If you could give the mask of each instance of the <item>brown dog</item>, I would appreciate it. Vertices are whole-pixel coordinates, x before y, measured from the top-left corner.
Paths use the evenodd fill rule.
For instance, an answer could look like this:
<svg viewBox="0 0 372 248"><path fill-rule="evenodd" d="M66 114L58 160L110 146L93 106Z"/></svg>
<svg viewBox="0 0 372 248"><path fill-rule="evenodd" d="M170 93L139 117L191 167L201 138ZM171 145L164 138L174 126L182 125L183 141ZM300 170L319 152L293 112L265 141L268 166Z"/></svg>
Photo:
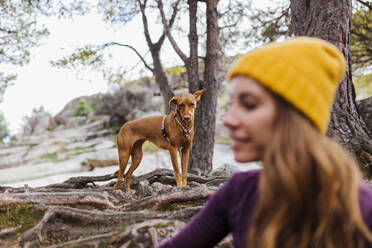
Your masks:
<svg viewBox="0 0 372 248"><path fill-rule="evenodd" d="M192 94L184 93L173 97L169 102L169 108L172 104L176 104L176 110L165 116L153 116L127 122L122 127L117 137L117 145L120 165L119 170L114 173L118 178L115 188L117 191L121 183L130 155L132 158L131 166L125 175L127 192L131 191L130 184L131 175L141 162L143 155L142 145L146 140L150 141L159 147L168 150L170 154L174 172L174 176L178 187L184 187L187 183L187 170L189 158L189 154L194 135L193 127L194 121L194 113L196 105L205 90L205 88ZM177 151L181 152L182 179L179 171L178 164Z"/></svg>

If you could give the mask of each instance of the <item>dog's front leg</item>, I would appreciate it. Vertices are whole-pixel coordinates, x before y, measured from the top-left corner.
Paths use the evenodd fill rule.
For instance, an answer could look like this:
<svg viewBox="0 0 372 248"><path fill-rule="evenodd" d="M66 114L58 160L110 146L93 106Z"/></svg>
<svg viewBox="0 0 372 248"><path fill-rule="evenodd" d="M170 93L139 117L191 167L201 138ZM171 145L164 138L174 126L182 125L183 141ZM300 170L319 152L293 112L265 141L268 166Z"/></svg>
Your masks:
<svg viewBox="0 0 372 248"><path fill-rule="evenodd" d="M185 187L187 184L187 174L189 158L190 150L190 146L186 146L188 147L183 147L181 151L181 158L182 176L182 187Z"/></svg>
<svg viewBox="0 0 372 248"><path fill-rule="evenodd" d="M169 150L171 158L173 168L174 172L174 176L178 187L182 187L182 182L178 166L177 149L176 147L171 147L167 150Z"/></svg>

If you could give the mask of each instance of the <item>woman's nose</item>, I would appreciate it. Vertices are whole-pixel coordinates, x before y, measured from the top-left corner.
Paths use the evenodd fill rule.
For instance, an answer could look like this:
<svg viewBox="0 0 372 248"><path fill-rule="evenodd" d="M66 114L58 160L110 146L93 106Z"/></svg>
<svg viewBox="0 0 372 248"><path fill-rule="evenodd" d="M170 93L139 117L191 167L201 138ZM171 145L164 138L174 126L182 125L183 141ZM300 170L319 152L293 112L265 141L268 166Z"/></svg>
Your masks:
<svg viewBox="0 0 372 248"><path fill-rule="evenodd" d="M226 114L222 117L222 122L225 127L230 128L228 129L235 128L238 124L238 120L234 115L232 110L230 109L229 109Z"/></svg>

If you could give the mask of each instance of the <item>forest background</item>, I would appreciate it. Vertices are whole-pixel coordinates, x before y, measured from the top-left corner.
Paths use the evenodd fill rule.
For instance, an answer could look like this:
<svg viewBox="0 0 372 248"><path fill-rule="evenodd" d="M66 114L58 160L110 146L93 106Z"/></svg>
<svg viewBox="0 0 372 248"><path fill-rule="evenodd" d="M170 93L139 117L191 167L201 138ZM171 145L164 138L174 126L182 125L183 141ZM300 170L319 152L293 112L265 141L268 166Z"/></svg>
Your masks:
<svg viewBox="0 0 372 248"><path fill-rule="evenodd" d="M58 52L50 52L49 66L62 70L61 75L69 75L65 80L72 79L71 73L79 78L81 82L75 82L76 87L95 88L94 84L85 84L96 79L107 82L108 88L113 90L143 76L151 76L159 87L166 106L169 99L174 95L165 71L183 72L187 73L188 88L191 93L205 86L209 90L196 114L196 137L190 163L192 170L211 171L213 152L196 152L213 150L213 142L218 85L225 79L217 74L217 70L224 71L236 56L264 43L282 39L295 35L317 36L338 44L344 43L344 53L350 62L348 78L339 91L347 100L347 112L352 112L354 120L344 124L337 113L344 111L335 105L328 134L347 147L362 163L369 163L372 151L372 146L366 124L361 122L355 106L356 94L360 100L369 97L372 91L371 80L371 2L361 0L341 2L327 8L343 8L345 13L350 12L351 27L348 27L347 18L329 16L328 24L335 22L345 33L345 38L338 38L318 29L324 23L310 24L318 27L308 28L313 17L323 13L315 10L316 4L310 6L304 1L305 10L296 10L296 4L286 1L266 1L266 7L258 8L257 1L185 1L111 1L53 1L3 1L0 6L2 11L0 55L2 69L0 73L0 99L3 100L5 90L18 81L15 66L24 66L30 63L33 57L34 48L45 43L49 34L46 23L50 20L57 25L67 20L78 20L83 16L94 15L100 17L106 28L114 31L115 36L95 42L83 41L76 47L63 46L64 37L58 37L60 48ZM10 134L9 125L6 120L7 116L0 112L0 140L5 142ZM123 32L133 21L137 26L137 32ZM32 114L50 109L41 105L33 108ZM32 94L32 90L39 91L45 90L32 88L32 82L28 82L26 94ZM301 22L296 16L300 16L307 11L310 17ZM142 45L138 46L138 40L131 42L132 37L139 39L137 33L142 34ZM22 105L22 92L19 97L13 107ZM7 105L6 112L16 112ZM92 23L93 30L98 23ZM206 10L200 5L207 5ZM358 94L354 93L353 84ZM343 101L341 96L336 101ZM348 130L341 130L344 125ZM51 78L51 86L55 81Z"/></svg>

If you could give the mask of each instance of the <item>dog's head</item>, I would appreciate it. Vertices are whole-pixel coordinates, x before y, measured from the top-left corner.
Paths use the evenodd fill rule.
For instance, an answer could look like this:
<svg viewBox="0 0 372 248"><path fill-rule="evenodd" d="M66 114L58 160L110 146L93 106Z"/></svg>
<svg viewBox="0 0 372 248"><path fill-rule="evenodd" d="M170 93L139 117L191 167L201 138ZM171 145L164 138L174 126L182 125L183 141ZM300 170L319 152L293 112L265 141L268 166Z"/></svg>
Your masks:
<svg viewBox="0 0 372 248"><path fill-rule="evenodd" d="M197 91L193 94L187 93L183 93L179 95L173 97L169 102L169 108L171 108L172 104L176 104L176 108L175 110L177 114L181 119L181 121L183 121L187 123L193 121L194 119L194 114L196 107L197 102L199 101L202 95L205 91L205 89L204 89Z"/></svg>

